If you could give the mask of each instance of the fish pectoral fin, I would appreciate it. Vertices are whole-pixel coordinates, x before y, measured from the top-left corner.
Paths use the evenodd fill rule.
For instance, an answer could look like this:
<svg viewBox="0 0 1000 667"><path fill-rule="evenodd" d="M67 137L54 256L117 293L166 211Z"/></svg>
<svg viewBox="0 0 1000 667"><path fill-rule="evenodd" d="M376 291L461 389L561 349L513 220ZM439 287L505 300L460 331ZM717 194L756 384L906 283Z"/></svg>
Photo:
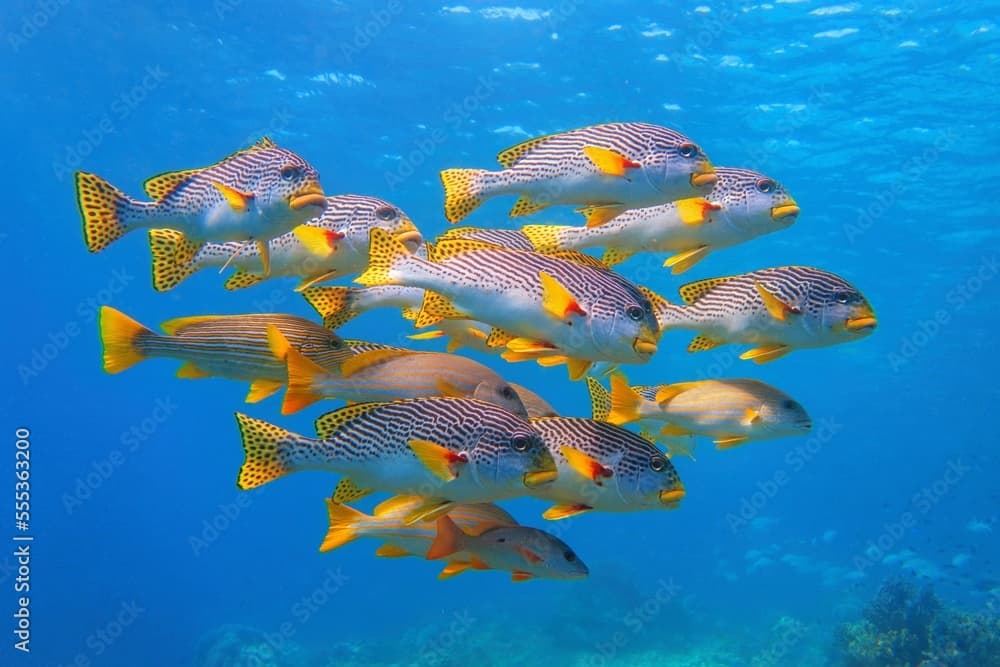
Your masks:
<svg viewBox="0 0 1000 667"><path fill-rule="evenodd" d="M581 316L586 316L586 312L567 288L554 277L545 271L540 271L538 275L542 290L542 303L544 310L556 318L562 320L572 313Z"/></svg>
<svg viewBox="0 0 1000 667"><path fill-rule="evenodd" d="M332 270L311 278L303 278L297 286L292 290L300 293L311 287L337 278L340 274L336 270Z"/></svg>
<svg viewBox="0 0 1000 667"><path fill-rule="evenodd" d="M584 377L592 365L591 361L583 359L569 358L567 361L567 368L570 380L575 381Z"/></svg>
<svg viewBox="0 0 1000 667"><path fill-rule="evenodd" d="M280 390L284 383L278 381L263 379L258 379L251 383L250 388L244 402L251 403L257 403L267 398Z"/></svg>
<svg viewBox="0 0 1000 667"><path fill-rule="evenodd" d="M593 509L592 507L584 504L575 503L573 504L558 504L554 505L545 511L542 516L548 520L560 520L584 513Z"/></svg>
<svg viewBox="0 0 1000 667"><path fill-rule="evenodd" d="M280 361L285 359L289 350L292 346L278 327L273 324L268 324L266 328L266 335L269 347L273 356Z"/></svg>
<svg viewBox="0 0 1000 667"><path fill-rule="evenodd" d="M396 558L413 555L405 549L399 546L390 544L382 544L375 552L376 557L391 558Z"/></svg>
<svg viewBox="0 0 1000 667"><path fill-rule="evenodd" d="M528 548L523 546L515 547L515 551L516 551L523 556L528 563L532 564L536 564L543 561L543 558L535 552Z"/></svg>
<svg viewBox="0 0 1000 667"><path fill-rule="evenodd" d="M615 247L607 247L602 257L602 261L607 267L612 267L625 261L634 255L635 251L630 249Z"/></svg>
<svg viewBox="0 0 1000 667"><path fill-rule="evenodd" d="M176 375L178 378L193 379L198 379L210 377L213 374L199 367L193 362L187 361L178 369Z"/></svg>
<svg viewBox="0 0 1000 667"><path fill-rule="evenodd" d="M785 302L780 299L771 292L758 281L754 281L754 285L756 290L761 297L766 308L771 316L775 319L782 322L787 322L789 314L801 314L800 309Z"/></svg>
<svg viewBox="0 0 1000 667"><path fill-rule="evenodd" d="M246 193L216 181L211 183L222 195L233 211L244 212L249 211L249 203L254 197L254 193Z"/></svg>
<svg viewBox="0 0 1000 667"><path fill-rule="evenodd" d="M709 250L708 246L699 246L699 247L678 253L670 257L665 261L663 266L671 269L672 275L677 275L686 271L703 259L709 254Z"/></svg>
<svg viewBox="0 0 1000 667"><path fill-rule="evenodd" d="M689 344L686 350L690 353L705 351L713 349L725 343L724 341L716 340L704 335L697 335Z"/></svg>
<svg viewBox="0 0 1000 667"><path fill-rule="evenodd" d="M269 245L267 240L257 239L255 243L257 247L259 256L262 266L262 271L261 276L266 277L270 276L270 258Z"/></svg>
<svg viewBox="0 0 1000 667"><path fill-rule="evenodd" d="M761 421L761 417L759 412L751 408L746 408L744 411L744 417L740 424L747 426L751 426Z"/></svg>
<svg viewBox="0 0 1000 667"><path fill-rule="evenodd" d="M603 479L612 477L614 473L612 469L598 461L589 455L575 448L564 445L559 448L567 462L572 469L584 477L592 481L599 486L603 486Z"/></svg>
<svg viewBox="0 0 1000 667"><path fill-rule="evenodd" d="M534 578L533 574L523 571L514 571L512 573L511 580L514 582L522 582L527 581Z"/></svg>
<svg viewBox="0 0 1000 667"><path fill-rule="evenodd" d="M712 211L721 210L722 206L711 202L701 197L696 197L675 201L674 204L677 212L682 222L686 225L698 225L711 222L711 216L708 214Z"/></svg>
<svg viewBox="0 0 1000 667"><path fill-rule="evenodd" d="M446 500L432 498L427 500L422 504L404 517L404 525L410 526L416 523L434 521L443 516L453 509L457 503Z"/></svg>
<svg viewBox="0 0 1000 667"><path fill-rule="evenodd" d="M584 154L594 165L601 173L612 176L624 177L627 169L641 168L641 164L629 158L614 150L597 146L588 145L584 146L582 150Z"/></svg>
<svg viewBox="0 0 1000 667"><path fill-rule="evenodd" d="M723 450L733 448L741 445L750 440L749 436L731 436L729 437L725 437L714 440L717 449Z"/></svg>
<svg viewBox="0 0 1000 667"><path fill-rule="evenodd" d="M336 246L336 241L343 239L344 235L333 230L307 224L303 224L295 227L292 231L297 240L314 255L321 258L329 258Z"/></svg>
<svg viewBox="0 0 1000 667"><path fill-rule="evenodd" d="M466 398L467 394L458 389L455 385L445 380L439 378L435 380L435 385L440 395L446 397Z"/></svg>
<svg viewBox="0 0 1000 667"><path fill-rule="evenodd" d="M452 561L447 564L438 575L438 579L447 579L462 573L470 569L471 565L469 562L461 561Z"/></svg>
<svg viewBox="0 0 1000 667"><path fill-rule="evenodd" d="M609 204L605 205L595 205L576 210L586 218L586 227L591 228L603 225L627 210L625 206L618 204Z"/></svg>
<svg viewBox="0 0 1000 667"><path fill-rule="evenodd" d="M662 407L664 403L669 401L690 387L680 384L673 384L669 385L664 385L659 388L655 396L655 401Z"/></svg>
<svg viewBox="0 0 1000 667"><path fill-rule="evenodd" d="M527 196L521 196L515 203L509 213L509 217L513 218L527 216L547 208L550 204L536 201Z"/></svg>
<svg viewBox="0 0 1000 667"><path fill-rule="evenodd" d="M440 330L431 330L429 331L408 335L407 338L413 340L430 340L443 337L446 335L444 331Z"/></svg>
<svg viewBox="0 0 1000 667"><path fill-rule="evenodd" d="M590 396L592 409L592 419L600 421L606 421L610 412L611 406L611 399L610 392L603 386L599 380L593 377L588 377L586 379Z"/></svg>
<svg viewBox="0 0 1000 667"><path fill-rule="evenodd" d="M370 489L364 489L360 487L349 478L344 477L337 485L332 495L333 502L340 504L350 503L368 496L374 492Z"/></svg>
<svg viewBox="0 0 1000 667"><path fill-rule="evenodd" d="M784 345L773 345L771 346L763 346L751 349L741 354L739 358L742 360L751 360L758 364L767 363L779 358L792 351L791 347Z"/></svg>
<svg viewBox="0 0 1000 667"><path fill-rule="evenodd" d="M416 456L431 472L444 481L451 481L457 478L462 465L468 462L468 455L463 452L456 452L439 444L423 439L409 440L409 446Z"/></svg>

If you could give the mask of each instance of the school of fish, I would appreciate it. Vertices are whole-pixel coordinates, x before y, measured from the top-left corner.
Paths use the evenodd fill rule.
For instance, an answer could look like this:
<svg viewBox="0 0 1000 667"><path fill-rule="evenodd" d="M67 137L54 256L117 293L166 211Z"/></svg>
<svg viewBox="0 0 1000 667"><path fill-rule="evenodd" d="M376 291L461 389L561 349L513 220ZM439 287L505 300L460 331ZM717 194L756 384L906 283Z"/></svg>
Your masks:
<svg viewBox="0 0 1000 667"><path fill-rule="evenodd" d="M679 286L679 303L629 279L615 268L639 254L666 254L664 276L689 271L710 254L790 227L799 218L800 206L780 182L754 170L713 166L702 147L676 130L638 121L594 125L534 138L498 153L501 169L457 168L441 171L445 221L462 222L491 198L516 195L510 218L528 216L558 206L573 206L583 217L580 226L543 224L452 227L429 241L401 208L378 197L354 194L326 195L317 170L304 157L265 138L209 166L165 172L142 183L148 200L133 198L93 173L76 173L76 193L87 249L97 253L135 229L147 229L155 291L176 290L204 269L232 270L224 289L251 289L267 281L289 278L322 322L284 313L200 314L169 319L155 331L109 305L99 312L104 371L115 374L153 357L178 360L180 379L217 377L249 383L247 404L284 392L277 413L291 414L327 400L343 403L315 419L315 434L301 434L237 411L236 428L245 454L235 484L247 491L306 470L333 473L319 550L335 550L364 537L377 540L376 557L440 560L442 580L475 569L506 572L512 580L585 578L590 570L572 548L551 532L521 524L496 502L522 497L542 500L545 520L561 520L587 513L678 509L687 493L675 466L679 454L693 459L696 438L708 438L722 451L754 441L805 435L813 424L804 407L778 388L748 377L697 380L672 378L657 385L630 385L619 367L670 354L660 343L664 331L686 330L695 334L686 351L700 352L730 343L749 346L739 358L765 364L795 351L857 341L876 329L875 311L860 290L837 274L809 266L764 267L744 274L699 279ZM592 404L590 417L560 415L540 392L506 381L495 359L566 367L570 380L586 379ZM444 353L340 336L336 330L362 314L377 308L399 308L413 341L445 341ZM355 504L375 494L387 495L368 514ZM461 349L484 355L485 363L455 353Z"/></svg>

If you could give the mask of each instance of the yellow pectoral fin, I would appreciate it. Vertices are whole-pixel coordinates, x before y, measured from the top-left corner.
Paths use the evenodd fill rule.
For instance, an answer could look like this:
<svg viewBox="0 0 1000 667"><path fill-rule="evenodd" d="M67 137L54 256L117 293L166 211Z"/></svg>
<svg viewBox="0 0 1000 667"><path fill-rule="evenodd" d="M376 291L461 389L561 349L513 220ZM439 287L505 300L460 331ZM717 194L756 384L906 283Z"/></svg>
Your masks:
<svg viewBox="0 0 1000 667"><path fill-rule="evenodd" d="M674 203L679 216L682 222L687 225L698 225L710 222L711 218L708 212L722 209L721 205L710 202L703 198L692 198L679 200Z"/></svg>
<svg viewBox="0 0 1000 667"><path fill-rule="evenodd" d="M586 317L586 313L566 287L548 273L542 271L538 274L542 289L542 304L546 312L561 320L573 313Z"/></svg>
<svg viewBox="0 0 1000 667"><path fill-rule="evenodd" d="M408 335L407 338L413 340L429 340L439 338L445 336L445 332L441 330L431 330L429 331Z"/></svg>
<svg viewBox="0 0 1000 667"><path fill-rule="evenodd" d="M739 358L742 360L751 360L758 364L767 363L783 356L793 349L784 345L775 345L773 346L763 346L749 350L741 354Z"/></svg>
<svg viewBox="0 0 1000 667"><path fill-rule="evenodd" d="M678 253L667 259L664 263L664 267L671 268L671 273L677 275L686 271L703 259L709 254L709 250L707 246L700 246L696 248Z"/></svg>
<svg viewBox="0 0 1000 667"><path fill-rule="evenodd" d="M567 367L570 380L575 381L584 377L592 365L591 361L580 359L571 358L567 360Z"/></svg>
<svg viewBox="0 0 1000 667"><path fill-rule="evenodd" d="M762 420L758 411L751 408L746 408L744 412L744 418L741 423L745 426L751 426Z"/></svg>
<svg viewBox="0 0 1000 667"><path fill-rule="evenodd" d="M177 378L194 379L198 379L210 377L213 374L199 367L192 362L189 361L184 363L178 370L176 374Z"/></svg>
<svg viewBox="0 0 1000 667"><path fill-rule="evenodd" d="M655 396L655 401L661 406L684 391L685 388L674 385L663 385L658 390Z"/></svg>
<svg viewBox="0 0 1000 667"><path fill-rule="evenodd" d="M254 197L254 193L246 193L213 180L212 184L222 195L233 210L239 212L246 212L249 208L249 203Z"/></svg>
<svg viewBox="0 0 1000 667"><path fill-rule="evenodd" d="M266 333L268 344L273 356L280 361L285 359L291 346L289 342L282 332L273 324L268 324L266 328Z"/></svg>
<svg viewBox="0 0 1000 667"><path fill-rule="evenodd" d="M438 378L435 383L437 389L441 396L448 397L454 397L463 398L467 396L467 394L458 389L455 385L442 379Z"/></svg>
<svg viewBox="0 0 1000 667"><path fill-rule="evenodd" d="M405 549L396 545L388 544L383 544L376 550L375 554L377 557L390 558L396 558L409 556L413 555Z"/></svg>
<svg viewBox="0 0 1000 667"><path fill-rule="evenodd" d="M343 234L338 234L334 231L306 224L302 224L293 229L293 233L300 243L313 254L321 258L327 258L332 254L335 242L338 238L343 238Z"/></svg>
<svg viewBox="0 0 1000 667"><path fill-rule="evenodd" d="M409 445L419 460L433 473L444 481L452 481L458 477L461 464L468 463L468 456L463 453L458 453L437 443L420 439L409 440Z"/></svg>
<svg viewBox="0 0 1000 667"><path fill-rule="evenodd" d="M721 450L733 448L743 444L751 439L746 436L733 436L731 437L719 438L714 441L717 448Z"/></svg>
<svg viewBox="0 0 1000 667"><path fill-rule="evenodd" d="M272 395L282 388L283 383L279 381L268 380L264 379L260 379L253 382L245 399L246 403L256 403L261 401Z"/></svg>
<svg viewBox="0 0 1000 667"><path fill-rule="evenodd" d="M586 227L591 228L600 226L610 221L625 211L626 207L615 204L613 205L592 206L577 210L586 217Z"/></svg>
<svg viewBox="0 0 1000 667"><path fill-rule="evenodd" d="M406 516L404 520L404 525L410 526L416 523L433 521L446 514L456 506L455 502L444 500L429 500L423 504Z"/></svg>
<svg viewBox="0 0 1000 667"><path fill-rule="evenodd" d="M579 474L592 481L599 486L603 485L603 479L608 478L613 476L613 470L598 461L589 455L577 449L563 445L560 449L570 467Z"/></svg>
<svg viewBox="0 0 1000 667"><path fill-rule="evenodd" d="M552 506L544 512L542 516L547 520L559 520L568 518L594 509L586 504L558 504Z"/></svg>
<svg viewBox="0 0 1000 667"><path fill-rule="evenodd" d="M256 244L262 267L262 276L266 277L270 275L270 258L269 245L267 240L257 240Z"/></svg>
<svg viewBox="0 0 1000 667"><path fill-rule="evenodd" d="M596 166L598 170L607 175L620 177L624 177L627 169L632 168L638 168L643 165L629 158L614 150L596 146L586 146L582 149L585 156Z"/></svg>
<svg viewBox="0 0 1000 667"><path fill-rule="evenodd" d="M781 300L769 291L759 282L755 281L754 285L756 290L761 297L766 308L771 316L775 319L782 322L788 321L788 314L799 314L801 311L797 308L786 303Z"/></svg>

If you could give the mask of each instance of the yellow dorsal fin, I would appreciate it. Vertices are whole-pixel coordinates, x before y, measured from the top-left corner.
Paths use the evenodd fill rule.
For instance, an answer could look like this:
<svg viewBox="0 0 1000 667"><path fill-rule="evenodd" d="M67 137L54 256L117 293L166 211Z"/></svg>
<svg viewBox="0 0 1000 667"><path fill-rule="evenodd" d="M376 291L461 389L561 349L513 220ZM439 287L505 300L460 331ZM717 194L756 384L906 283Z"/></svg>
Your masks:
<svg viewBox="0 0 1000 667"><path fill-rule="evenodd" d="M725 343L723 341L712 339L704 335L697 335L689 344L687 348L687 352L698 352L711 350Z"/></svg>
<svg viewBox="0 0 1000 667"><path fill-rule="evenodd" d="M497 161L504 167L509 169L515 166L523 157L531 152L540 145L557 135L546 135L530 139L510 147L500 152L497 156Z"/></svg>
<svg viewBox="0 0 1000 667"><path fill-rule="evenodd" d="M791 347L784 345L772 345L770 346L763 346L751 349L741 354L739 358L742 360L751 360L758 364L767 363L777 359L792 351Z"/></svg>
<svg viewBox="0 0 1000 667"><path fill-rule="evenodd" d="M482 228L470 226L459 226L447 230L436 238L436 241L452 239L463 239L467 238L471 235L482 230Z"/></svg>
<svg viewBox="0 0 1000 667"><path fill-rule="evenodd" d="M166 321L161 324L161 328L167 335L176 335L183 329L192 325L220 319L224 316L210 315L204 315L202 316L194 316L174 318Z"/></svg>
<svg viewBox="0 0 1000 667"><path fill-rule="evenodd" d="M466 238L443 238L434 243L433 256L433 262L441 262L459 255L486 249L497 249L503 247L498 245L479 240Z"/></svg>
<svg viewBox="0 0 1000 667"><path fill-rule="evenodd" d="M539 275L542 291L542 304L544 309L554 317L561 320L567 317L572 313L586 317L586 313L568 289L554 277L545 271L540 271Z"/></svg>
<svg viewBox="0 0 1000 667"><path fill-rule="evenodd" d="M676 384L663 385L659 387L655 396L655 401L661 406L675 397L690 387L691 386L684 386L691 383L678 383Z"/></svg>
<svg viewBox="0 0 1000 667"><path fill-rule="evenodd" d="M396 558L409 556L413 555L401 546L390 544L382 544L375 552L376 557L391 558Z"/></svg>
<svg viewBox="0 0 1000 667"><path fill-rule="evenodd" d="M461 465L468 462L468 456L454 451L437 443L421 439L413 439L408 444L416 456L430 471L444 481L452 481L458 477Z"/></svg>
<svg viewBox="0 0 1000 667"><path fill-rule="evenodd" d="M233 211L246 212L249 208L249 203L254 197L253 193L243 192L234 188L219 182L213 180L212 184L222 195Z"/></svg>
<svg viewBox="0 0 1000 667"><path fill-rule="evenodd" d="M563 445L560 449L570 467L579 474L599 485L603 485L603 480L613 476L613 470L598 461L588 454L575 448Z"/></svg>
<svg viewBox="0 0 1000 667"><path fill-rule="evenodd" d="M587 505L578 503L574 504L566 503L568 504L558 504L554 505L545 511L542 516L548 520L559 520L571 517L594 509Z"/></svg>
<svg viewBox="0 0 1000 667"><path fill-rule="evenodd" d="M670 257L665 261L663 266L671 269L672 275L678 275L686 271L703 259L709 254L709 247L704 245L696 248L680 252Z"/></svg>
<svg viewBox="0 0 1000 667"><path fill-rule="evenodd" d="M176 375L178 378L191 379L198 379L211 377L212 373L201 368L191 361L187 361L178 369Z"/></svg>
<svg viewBox="0 0 1000 667"><path fill-rule="evenodd" d="M458 389L455 385L443 379L438 378L435 383L437 389L441 396L462 398L466 397L466 394Z"/></svg>
<svg viewBox="0 0 1000 667"><path fill-rule="evenodd" d="M679 288L679 292L683 301L689 305L694 303L705 293L714 287L722 284L734 278L736 276L726 276L701 280L685 284Z"/></svg>
<svg viewBox="0 0 1000 667"><path fill-rule="evenodd" d="M363 352L352 357L343 362L340 369L342 375L347 377L373 365L378 364L396 358L420 353L407 350L397 349L381 349Z"/></svg>
<svg viewBox="0 0 1000 667"><path fill-rule="evenodd" d="M577 210L586 218L586 227L591 228L600 226L605 224L627 210L625 206L614 204L609 205L591 206Z"/></svg>
<svg viewBox="0 0 1000 667"><path fill-rule="evenodd" d="M613 247L607 247L602 257L602 263L609 267L612 267L625 261L635 254L635 251L629 249Z"/></svg>
<svg viewBox="0 0 1000 667"><path fill-rule="evenodd" d="M337 484L332 497L333 502L340 504L349 503L363 498L373 493L372 489L365 489L358 486L349 478L345 477Z"/></svg>
<svg viewBox="0 0 1000 667"><path fill-rule="evenodd" d="M152 200L160 200L173 191L181 184L188 180L195 175L203 171L203 169L196 168L191 169L176 171L162 173L149 178L143 184L143 189Z"/></svg>
<svg viewBox="0 0 1000 667"><path fill-rule="evenodd" d="M592 409L592 419L600 421L605 421L610 413L611 403L611 398L610 393L595 377L587 377L587 383L591 401Z"/></svg>
<svg viewBox="0 0 1000 667"><path fill-rule="evenodd" d="M415 328L421 328L435 324L443 319L468 319L468 315L458 310L447 297L430 290L425 290L420 311L414 323Z"/></svg>
<svg viewBox="0 0 1000 667"><path fill-rule="evenodd" d="M761 297L766 308L771 316L775 319L782 322L787 322L789 314L797 314L801 312L799 309L782 301L759 282L755 281L754 286L756 290Z"/></svg>
<svg viewBox="0 0 1000 667"><path fill-rule="evenodd" d="M665 298L645 286L637 285L638 290L650 301L654 314L654 315L662 312L671 306L670 302Z"/></svg>
<svg viewBox="0 0 1000 667"><path fill-rule="evenodd" d="M371 402L347 406L320 416L315 422L315 430L319 439L327 439L343 425L357 417L363 415L372 410L383 406L387 404L386 402Z"/></svg>
<svg viewBox="0 0 1000 667"><path fill-rule="evenodd" d="M593 268L606 269L609 267L603 261L595 257L579 251L573 250L556 250L545 254L553 257L576 264Z"/></svg>
<svg viewBox="0 0 1000 667"><path fill-rule="evenodd" d="M622 177L625 175L627 169L641 167L641 164L629 158L614 150L602 147L592 145L583 147L582 151L587 158L596 166L599 171L607 175Z"/></svg>
<svg viewBox="0 0 1000 667"><path fill-rule="evenodd" d="M262 401L281 389L283 382L264 379L259 379L252 382L248 393L245 399L246 403L256 403Z"/></svg>
<svg viewBox="0 0 1000 667"><path fill-rule="evenodd" d="M685 225L700 225L711 221L710 212L719 210L722 208L720 204L715 204L701 197L695 197L675 201L674 205L680 219Z"/></svg>
<svg viewBox="0 0 1000 667"><path fill-rule="evenodd" d="M374 516L383 516L389 514L407 514L424 503L424 498L420 496L402 494L400 495L392 496L376 506L373 511Z"/></svg>

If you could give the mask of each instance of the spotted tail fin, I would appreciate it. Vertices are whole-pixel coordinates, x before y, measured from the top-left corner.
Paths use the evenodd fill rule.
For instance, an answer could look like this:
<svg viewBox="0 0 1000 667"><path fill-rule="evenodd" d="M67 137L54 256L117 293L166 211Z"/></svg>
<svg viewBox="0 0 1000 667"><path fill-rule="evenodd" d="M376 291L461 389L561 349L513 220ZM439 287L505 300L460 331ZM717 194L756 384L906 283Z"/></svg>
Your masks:
<svg viewBox="0 0 1000 667"><path fill-rule="evenodd" d="M108 306L102 306L100 310L100 331L103 348L104 370L111 374L119 373L141 361L146 358L140 346L142 338L148 336L157 336L154 332L121 312Z"/></svg>
<svg viewBox="0 0 1000 667"><path fill-rule="evenodd" d="M361 311L353 307L354 295L361 290L355 288L335 286L337 287L312 287L305 289L302 293L307 302L312 306L323 319L323 326L335 330L361 313Z"/></svg>
<svg viewBox="0 0 1000 667"><path fill-rule="evenodd" d="M267 422L253 418L241 413L235 413L241 435L245 458L238 475L237 487L244 490L252 489L309 465L318 454L312 446L300 445L299 440L309 440Z"/></svg>
<svg viewBox="0 0 1000 667"><path fill-rule="evenodd" d="M154 289L161 292L171 290L195 272L200 268L194 258L199 249L199 245L189 240L179 231L168 229L151 229L149 233L149 240L152 257L152 272Z"/></svg>
<svg viewBox="0 0 1000 667"><path fill-rule="evenodd" d="M123 236L130 230L127 224L128 218L140 205L111 184L95 174L79 171L75 175L77 203L82 217L85 241L90 252L100 252L114 241Z"/></svg>
<svg viewBox="0 0 1000 667"><path fill-rule="evenodd" d="M484 175L488 174L487 170L473 169L447 169L440 172L440 177L445 193L445 215L449 222L456 223L464 219L485 201L483 194L483 185Z"/></svg>

